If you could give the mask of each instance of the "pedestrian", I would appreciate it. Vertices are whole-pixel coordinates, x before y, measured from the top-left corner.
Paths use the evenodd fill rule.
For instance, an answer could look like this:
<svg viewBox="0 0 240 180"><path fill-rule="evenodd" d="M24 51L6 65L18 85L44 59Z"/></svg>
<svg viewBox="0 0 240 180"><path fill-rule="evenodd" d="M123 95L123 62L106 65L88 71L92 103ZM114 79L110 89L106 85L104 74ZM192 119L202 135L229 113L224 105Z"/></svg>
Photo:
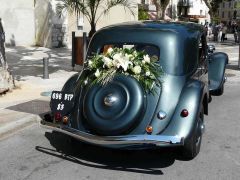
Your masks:
<svg viewBox="0 0 240 180"><path fill-rule="evenodd" d="M238 43L238 28L237 24L234 24L233 26L233 30L235 43Z"/></svg>
<svg viewBox="0 0 240 180"><path fill-rule="evenodd" d="M221 40L222 34L222 24L219 24L218 27L218 42L222 41Z"/></svg>
<svg viewBox="0 0 240 180"><path fill-rule="evenodd" d="M213 34L213 41L216 41L217 43L218 39L218 28L216 24L214 25L213 26L212 32Z"/></svg>
<svg viewBox="0 0 240 180"><path fill-rule="evenodd" d="M227 34L227 27L224 23L222 30L221 42L224 42L226 34Z"/></svg>

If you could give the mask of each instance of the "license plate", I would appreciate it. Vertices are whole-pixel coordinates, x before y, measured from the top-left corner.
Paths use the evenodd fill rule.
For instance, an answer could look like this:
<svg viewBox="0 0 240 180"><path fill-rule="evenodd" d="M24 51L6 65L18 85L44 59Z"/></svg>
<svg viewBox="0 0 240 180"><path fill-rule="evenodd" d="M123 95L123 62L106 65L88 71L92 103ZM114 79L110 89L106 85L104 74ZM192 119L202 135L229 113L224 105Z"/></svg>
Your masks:
<svg viewBox="0 0 240 180"><path fill-rule="evenodd" d="M60 91L53 91L51 95L50 107L53 113L57 112L61 112L62 115L66 115L70 112L74 105L74 94L72 93Z"/></svg>

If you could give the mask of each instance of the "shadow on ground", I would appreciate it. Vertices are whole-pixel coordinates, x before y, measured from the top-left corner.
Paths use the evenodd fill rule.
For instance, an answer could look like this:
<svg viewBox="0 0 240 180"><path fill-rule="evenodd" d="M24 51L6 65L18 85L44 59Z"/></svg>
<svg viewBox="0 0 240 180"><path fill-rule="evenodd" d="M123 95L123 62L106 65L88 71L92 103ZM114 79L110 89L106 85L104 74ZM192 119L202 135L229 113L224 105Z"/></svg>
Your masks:
<svg viewBox="0 0 240 180"><path fill-rule="evenodd" d="M45 135L51 145L56 149L51 149L39 146L36 146L36 150L46 154L67 160L84 166L96 168L113 170L138 173L158 175L163 175L161 168L165 168L171 166L175 161L175 159L180 159L176 149L170 148L166 148L150 150L124 150L104 148L86 144L72 139L68 136L58 132L52 131L54 132L46 132Z"/></svg>
<svg viewBox="0 0 240 180"><path fill-rule="evenodd" d="M49 64L48 69L50 74L55 72L59 70L71 71L72 70L71 63L71 51L65 48L51 49L44 48L40 47L33 47L29 48L18 46L20 47L15 47L6 52L7 60L10 69L16 80L24 80L24 77L29 76L43 77L43 58L45 57L49 58Z"/></svg>
<svg viewBox="0 0 240 180"><path fill-rule="evenodd" d="M228 64L226 67L226 69L235 70L240 71L239 67L237 66L239 65Z"/></svg>
<svg viewBox="0 0 240 180"><path fill-rule="evenodd" d="M6 109L7 109L20 112L28 113L38 115L41 117L43 117L43 115L50 111L49 101L37 100L38 99L34 100L19 104L12 106L7 107Z"/></svg>

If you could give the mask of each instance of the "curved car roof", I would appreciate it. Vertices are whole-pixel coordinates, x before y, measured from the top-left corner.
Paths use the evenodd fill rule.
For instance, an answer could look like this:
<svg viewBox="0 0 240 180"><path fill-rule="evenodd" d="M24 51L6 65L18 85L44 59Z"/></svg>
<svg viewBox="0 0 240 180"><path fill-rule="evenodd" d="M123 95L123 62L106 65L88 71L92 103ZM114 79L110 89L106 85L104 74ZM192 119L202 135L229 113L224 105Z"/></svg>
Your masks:
<svg viewBox="0 0 240 180"><path fill-rule="evenodd" d="M96 32L92 39L89 47L89 51L97 53L102 46L106 44L123 43L141 43L152 44L159 47L160 51L160 63L164 71L170 74L179 75L183 75L192 71L196 66L198 59L198 52L199 40L204 30L202 26L196 23L178 22L151 21L142 21L144 22L139 22L123 23L105 27Z"/></svg>

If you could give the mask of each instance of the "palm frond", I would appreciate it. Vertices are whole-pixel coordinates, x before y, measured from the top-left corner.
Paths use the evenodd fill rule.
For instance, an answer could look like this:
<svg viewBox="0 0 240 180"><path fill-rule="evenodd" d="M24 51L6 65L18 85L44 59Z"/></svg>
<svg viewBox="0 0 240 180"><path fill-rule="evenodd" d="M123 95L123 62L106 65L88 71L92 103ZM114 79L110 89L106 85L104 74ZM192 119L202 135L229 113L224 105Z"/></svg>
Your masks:
<svg viewBox="0 0 240 180"><path fill-rule="evenodd" d="M133 3L128 0L108 0L106 6L107 4L107 7L104 12L105 14L108 13L111 8L117 6L122 6L130 11L130 12L134 17L135 15L135 11L134 13L133 8L137 7L135 6L137 5Z"/></svg>
<svg viewBox="0 0 240 180"><path fill-rule="evenodd" d="M103 10L100 14L96 20L97 23L99 19L104 15L108 14L110 10L111 9L116 6L123 6L125 10L125 12L127 8L134 17L135 15L135 11L134 13L133 8L137 7L136 6L136 4L132 3L128 0L107 0L106 4L104 5L106 6L100 6L104 9Z"/></svg>
<svg viewBox="0 0 240 180"><path fill-rule="evenodd" d="M85 15L89 21L91 17L91 15L90 15L87 5L83 2L85 1L79 0L57 0L58 4L57 3L56 11L58 16L61 17L61 16L64 11L67 11L72 14L72 13L76 13L78 15L81 13Z"/></svg>

